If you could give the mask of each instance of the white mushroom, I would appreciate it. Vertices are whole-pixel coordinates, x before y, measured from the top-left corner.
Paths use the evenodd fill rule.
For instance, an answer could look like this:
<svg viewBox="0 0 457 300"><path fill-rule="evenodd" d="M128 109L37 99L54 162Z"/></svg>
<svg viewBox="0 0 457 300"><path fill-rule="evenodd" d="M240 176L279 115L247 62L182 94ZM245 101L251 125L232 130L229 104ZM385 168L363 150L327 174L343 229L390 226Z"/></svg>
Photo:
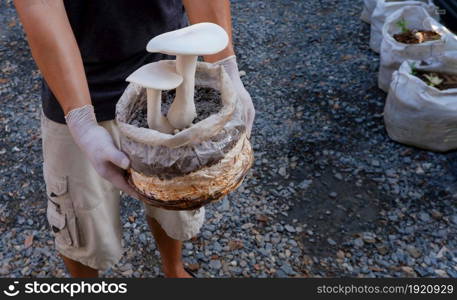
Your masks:
<svg viewBox="0 0 457 300"><path fill-rule="evenodd" d="M167 116L170 123L176 128L181 129L191 125L196 116L196 110L194 100L195 74L198 55L209 55L217 53L223 50L227 45L229 40L228 35L224 29L218 25L211 23L199 23L181 29L165 33L155 37L149 41L146 48L148 52L157 52L172 55L176 55L176 70L183 78L183 82L176 90L176 96L168 112Z"/></svg>
<svg viewBox="0 0 457 300"><path fill-rule="evenodd" d="M165 61L158 61L160 62L151 63L143 66L130 75L126 80L126 81L134 83L146 88L147 90L147 121L149 128L165 133L171 133L175 130L170 124L168 120L161 112L161 91L173 89L177 87L182 83L183 79L180 75L175 72L173 65Z"/></svg>

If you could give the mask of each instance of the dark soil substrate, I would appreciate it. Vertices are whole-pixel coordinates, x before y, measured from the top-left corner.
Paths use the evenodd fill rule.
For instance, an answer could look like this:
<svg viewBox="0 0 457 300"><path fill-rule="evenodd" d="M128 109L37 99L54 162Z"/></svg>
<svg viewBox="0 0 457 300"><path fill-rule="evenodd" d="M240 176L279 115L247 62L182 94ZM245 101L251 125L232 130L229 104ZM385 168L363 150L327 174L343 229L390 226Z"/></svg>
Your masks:
<svg viewBox="0 0 457 300"><path fill-rule="evenodd" d="M444 90L457 88L457 75L452 74L435 72L430 72L417 70L415 71L415 75L428 84L429 80L424 76L426 75L437 76L442 79L444 79L444 81L439 85L433 87L435 87L440 90Z"/></svg>
<svg viewBox="0 0 457 300"><path fill-rule="evenodd" d="M221 93L217 90L212 88L202 87L196 87L195 92L194 99L196 107L197 112L197 116L193 123L197 123L203 120L213 114L219 112L222 108ZM144 102L144 106L134 112L129 122L132 126L133 125L137 127L149 128L147 122L147 115L146 102ZM162 114L166 115L171 104L172 103L176 93L175 90L171 90L167 91L162 91Z"/></svg>
<svg viewBox="0 0 457 300"><path fill-rule="evenodd" d="M434 31L420 30L411 30L413 31L408 31L403 33L395 34L394 35L395 40L401 43L408 44L419 44L430 41L435 41L441 39L441 35L438 33Z"/></svg>

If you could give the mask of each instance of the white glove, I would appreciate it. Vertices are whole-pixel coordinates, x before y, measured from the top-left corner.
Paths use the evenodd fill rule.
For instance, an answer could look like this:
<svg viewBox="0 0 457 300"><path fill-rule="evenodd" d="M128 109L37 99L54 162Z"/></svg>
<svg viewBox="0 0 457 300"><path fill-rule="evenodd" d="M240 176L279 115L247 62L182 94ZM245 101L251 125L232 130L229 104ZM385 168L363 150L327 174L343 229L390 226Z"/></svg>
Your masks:
<svg viewBox="0 0 457 300"><path fill-rule="evenodd" d="M93 105L86 105L72 110L65 116L65 118L70 132L75 142L86 155L93 166L99 175L113 184L117 188L134 197L138 197L136 193L128 184L124 176L125 170L129 167L130 162L127 156L122 152L118 150L114 144L113 140L108 131L97 123Z"/></svg>
<svg viewBox="0 0 457 300"><path fill-rule="evenodd" d="M244 109L243 116L243 120L245 123L247 132L247 136L250 137L253 124L255 116L255 111L253 103L251 98L249 94L245 88L240 78L239 72L236 59L236 56L233 55L214 63L214 65L222 65L228 74L232 81L234 87L239 97L243 104Z"/></svg>

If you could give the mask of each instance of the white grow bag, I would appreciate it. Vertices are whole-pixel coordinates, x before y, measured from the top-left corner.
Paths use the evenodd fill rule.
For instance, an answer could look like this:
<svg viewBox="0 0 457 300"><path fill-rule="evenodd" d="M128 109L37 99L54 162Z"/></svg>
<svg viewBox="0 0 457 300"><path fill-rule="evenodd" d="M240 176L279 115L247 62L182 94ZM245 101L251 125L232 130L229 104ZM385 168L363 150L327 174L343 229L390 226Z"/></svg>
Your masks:
<svg viewBox="0 0 457 300"><path fill-rule="evenodd" d="M376 6L378 1L381 1L379 0L364 0L364 5L362 13L360 18L361 18L362 21L369 23L371 23L371 16Z"/></svg>
<svg viewBox="0 0 457 300"><path fill-rule="evenodd" d="M419 78L411 74L412 70L411 64L415 63L418 70L434 71L457 74L457 52L449 52L444 56L425 66L417 61L407 61L402 64L399 70L394 73L393 78L384 111L384 120L389 137L398 142L434 151L444 152L457 148L457 89L439 90L428 85Z"/></svg>

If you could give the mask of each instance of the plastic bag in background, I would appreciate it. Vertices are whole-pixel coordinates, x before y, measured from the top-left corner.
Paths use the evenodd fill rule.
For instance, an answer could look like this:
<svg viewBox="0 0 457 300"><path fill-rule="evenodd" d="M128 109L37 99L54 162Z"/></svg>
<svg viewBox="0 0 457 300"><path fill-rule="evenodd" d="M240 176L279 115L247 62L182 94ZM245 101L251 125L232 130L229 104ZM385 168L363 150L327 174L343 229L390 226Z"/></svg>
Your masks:
<svg viewBox="0 0 457 300"><path fill-rule="evenodd" d="M361 17L361 20L367 23L371 23L371 16L376 6L378 1L381 1L379 0L362 0L364 1L364 5L362 13L360 19Z"/></svg>
<svg viewBox="0 0 457 300"><path fill-rule="evenodd" d="M436 19L440 18L439 17L436 5L434 5L432 0L401 1L397 1L379 0L371 16L371 25L370 44L370 48L379 54L382 40L382 33L383 27L387 18L395 12L400 9L407 6L418 6L422 7L427 10L430 15Z"/></svg>
<svg viewBox="0 0 457 300"><path fill-rule="evenodd" d="M215 67L206 63L198 62L195 78L197 86L213 88L221 92L222 107L220 111L174 135L162 133L148 128L140 128L129 124L135 111L146 106L146 89L132 83L128 85L116 106L116 118L121 134L121 148L129 157L132 162L132 168L146 175L154 175L166 178L190 173L221 159L230 150L245 131L245 126L241 117L241 104L232 87L230 79L224 70L220 67ZM176 61L166 61L174 65Z"/></svg>
<svg viewBox="0 0 457 300"><path fill-rule="evenodd" d="M411 74L413 64L417 70L443 72L457 75L457 52L448 52L438 59L433 59L426 63L417 61L405 61L394 74L384 110L384 120L389 137L398 142L434 151L444 152L457 148L457 89L440 90L427 84L419 78Z"/></svg>
<svg viewBox="0 0 457 300"><path fill-rule="evenodd" d="M453 34L445 27L431 17L425 9L419 6L408 6L397 11L387 18L383 31L383 39L381 49L381 53L380 66L378 78L378 84L379 88L387 92L389 87L393 72L399 69L402 62L409 60L417 60L421 61L429 58L443 55L446 48L446 44ZM434 30L442 36L440 40L426 42L418 44L406 44L395 41L394 34L401 33L402 29L398 25L398 21L405 20L409 29L428 30Z"/></svg>

